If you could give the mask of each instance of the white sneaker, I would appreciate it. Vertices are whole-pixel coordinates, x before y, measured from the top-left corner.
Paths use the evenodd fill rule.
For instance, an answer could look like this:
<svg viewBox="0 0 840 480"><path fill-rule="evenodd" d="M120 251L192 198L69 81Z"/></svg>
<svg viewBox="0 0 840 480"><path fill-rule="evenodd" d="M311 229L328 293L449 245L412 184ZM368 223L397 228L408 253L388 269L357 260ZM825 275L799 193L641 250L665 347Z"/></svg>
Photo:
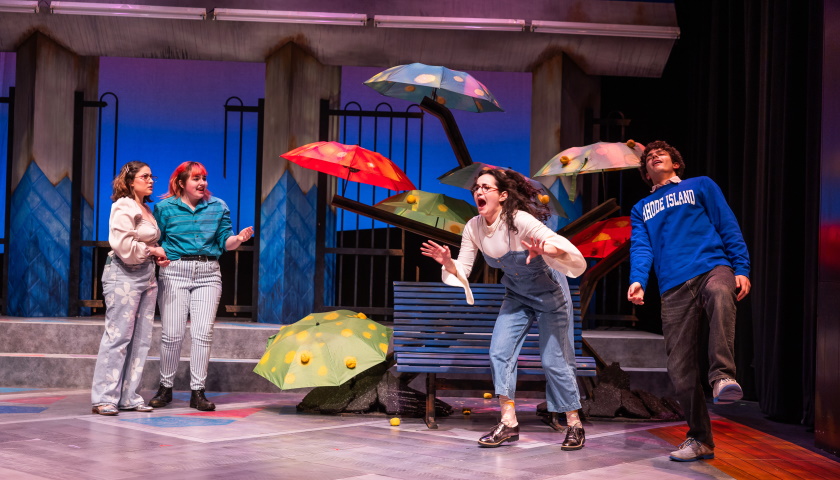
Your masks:
<svg viewBox="0 0 840 480"><path fill-rule="evenodd" d="M678 450L674 451L670 453L670 459L675 461L684 462L689 462L704 459L714 459L714 449L693 438L689 437L683 443L679 445Z"/></svg>
<svg viewBox="0 0 840 480"><path fill-rule="evenodd" d="M739 384L733 378L723 378L715 382L713 390L713 399L715 404L730 404L742 399L743 395L743 392Z"/></svg>

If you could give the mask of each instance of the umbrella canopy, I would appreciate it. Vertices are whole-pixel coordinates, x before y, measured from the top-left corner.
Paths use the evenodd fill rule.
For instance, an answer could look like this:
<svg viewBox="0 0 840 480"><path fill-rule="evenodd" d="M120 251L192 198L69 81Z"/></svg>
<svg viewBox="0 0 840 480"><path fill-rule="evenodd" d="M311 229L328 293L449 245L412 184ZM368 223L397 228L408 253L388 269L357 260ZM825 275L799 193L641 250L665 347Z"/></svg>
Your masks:
<svg viewBox="0 0 840 480"><path fill-rule="evenodd" d="M412 190L388 198L376 204L375 207L439 228L458 234L462 233L464 226L469 219L478 214L476 208L467 202L441 194L434 193L417 190Z"/></svg>
<svg viewBox="0 0 840 480"><path fill-rule="evenodd" d="M299 147L280 156L303 167L332 175L340 178L398 191L417 189L402 170L389 159L376 152L371 151L356 145L347 145L336 142L316 142Z"/></svg>
<svg viewBox="0 0 840 480"><path fill-rule="evenodd" d="M624 216L604 220L596 223L570 238L571 243L577 247L584 257L591 258L604 258L617 249L624 243L629 240L631 232L631 224L630 217Z"/></svg>
<svg viewBox="0 0 840 480"><path fill-rule="evenodd" d="M393 330L369 319L364 314L344 310L322 313L313 313L293 324L281 327L279 332L268 339L266 351L254 371L284 390L307 387L340 385L356 375L385 360Z"/></svg>
<svg viewBox="0 0 840 480"><path fill-rule="evenodd" d="M441 183L468 189L471 189L475 183L477 178L488 170L497 169L498 167L480 162L476 162L465 167L460 167L452 170L437 178ZM547 204L552 213L563 218L568 218L567 214L560 203L550 190L537 180L525 177L539 192L539 199L542 203Z"/></svg>
<svg viewBox="0 0 840 480"><path fill-rule="evenodd" d="M640 158L644 150L643 146L631 140L627 142L618 142L612 143L600 142L580 147L574 147L564 150L553 157L534 176L571 175L628 169L639 167L641 162Z"/></svg>
<svg viewBox="0 0 840 480"><path fill-rule="evenodd" d="M483 84L468 73L449 69L445 67L427 65L420 63L395 66L373 76L364 84L384 95L420 103L425 96L449 108L477 112L503 111L496 99Z"/></svg>
<svg viewBox="0 0 840 480"><path fill-rule="evenodd" d="M644 147L630 139L629 141L612 143L600 142L580 147L573 147L562 151L553 157L541 168L537 172L534 176L570 176L574 177L581 174L621 170L625 169L638 168L641 163L640 157L644 151ZM569 199L573 201L576 193L576 181L573 181Z"/></svg>

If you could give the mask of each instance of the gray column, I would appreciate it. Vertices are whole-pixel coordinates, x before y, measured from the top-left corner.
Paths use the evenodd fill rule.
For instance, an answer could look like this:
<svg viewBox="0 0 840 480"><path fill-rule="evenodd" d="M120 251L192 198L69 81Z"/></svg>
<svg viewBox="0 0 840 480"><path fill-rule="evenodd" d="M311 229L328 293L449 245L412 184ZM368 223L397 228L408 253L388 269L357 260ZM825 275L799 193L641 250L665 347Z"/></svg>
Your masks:
<svg viewBox="0 0 840 480"><path fill-rule="evenodd" d="M72 182L79 181L84 199L82 203L83 235L90 234L95 164L96 111L87 111L84 119L86 135L83 142L83 178L72 179L74 96L75 91L84 91L86 99L95 99L97 94L99 59L92 57L81 57L59 45L43 34L35 33L17 49L15 125L12 165L11 225L8 251L9 267L8 314L23 316L67 316L70 272L70 213ZM90 256L89 251L82 263L83 279L80 287L86 298L91 287Z"/></svg>
<svg viewBox="0 0 840 480"><path fill-rule="evenodd" d="M542 62L533 69L532 75L531 141L530 175L563 149L583 145L585 137L585 112L589 109L596 117L600 109L600 77L585 74L571 59L564 55L557 55ZM566 190L570 187L571 177L562 177L564 187L552 177L540 178L556 195L571 218L580 214L581 207L579 199L574 205L568 201ZM582 186L579 181L578 190Z"/></svg>
<svg viewBox="0 0 840 480"><path fill-rule="evenodd" d="M300 146L319 140L320 102L322 98L330 99L333 106L337 106L340 83L340 67L325 66L299 46L288 43L269 56L266 61L265 119L263 169L261 173L262 193L260 227L260 299L258 318L259 322L280 323L292 323L311 312L314 301L315 240L317 189L317 173L282 159L279 155Z"/></svg>

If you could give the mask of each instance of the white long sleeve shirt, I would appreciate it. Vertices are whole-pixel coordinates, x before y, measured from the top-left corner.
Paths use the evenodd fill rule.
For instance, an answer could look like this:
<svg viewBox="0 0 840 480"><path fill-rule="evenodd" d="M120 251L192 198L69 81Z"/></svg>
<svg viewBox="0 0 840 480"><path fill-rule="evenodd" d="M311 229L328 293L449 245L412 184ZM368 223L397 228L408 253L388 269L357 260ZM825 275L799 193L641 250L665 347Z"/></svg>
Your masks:
<svg viewBox="0 0 840 480"><path fill-rule="evenodd" d="M491 226L480 215L473 217L466 225L463 232L461 246L457 259L453 259L458 274L453 275L442 267L442 281L449 285L463 287L469 304L473 304L474 300L468 281L477 253L482 252L496 259L511 251L526 251L521 242L544 241L558 249L561 253L555 256L541 255L549 267L569 277L576 278L586 270L586 261L581 253L570 241L554 232L527 212L517 211L514 216L514 223L518 232L510 231L501 213Z"/></svg>
<svg viewBox="0 0 840 480"><path fill-rule="evenodd" d="M147 220L143 217L141 208L134 199L123 197L115 201L112 205L109 223L109 243L115 255L126 264L136 264L143 263L148 257L148 247L157 246L157 241L161 235L156 222Z"/></svg>

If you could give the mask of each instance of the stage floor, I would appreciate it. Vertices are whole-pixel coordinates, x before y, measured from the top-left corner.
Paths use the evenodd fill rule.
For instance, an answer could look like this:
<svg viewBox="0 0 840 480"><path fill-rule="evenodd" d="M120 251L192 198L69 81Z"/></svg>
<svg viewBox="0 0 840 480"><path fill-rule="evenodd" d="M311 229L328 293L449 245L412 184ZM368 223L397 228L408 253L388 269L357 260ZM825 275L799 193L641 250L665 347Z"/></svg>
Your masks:
<svg viewBox="0 0 840 480"><path fill-rule="evenodd" d="M495 400L443 397L457 413L439 420L439 430L428 430L420 419L403 419L401 426L391 426L386 415L323 416L297 413L295 407L304 394L297 392L259 393L207 392L217 406L216 412L199 412L188 407L189 392L176 392L173 404L152 413L121 412L116 418L90 414L88 390L0 388L0 478L5 479L297 479L340 479L375 480L398 479L634 479L743 478L840 479L840 464L837 459L764 432L784 429L756 415L746 415L743 422L714 415L717 447L715 460L686 463L669 461L668 452L685 437L684 423L589 421L585 424L587 440L584 450L563 453L558 446L565 436L543 425L533 412L538 401L530 398L519 404L520 441L492 449L477 448L476 440L495 424L499 410ZM731 412L758 410L747 402L726 407ZM793 427L791 440L804 436ZM471 415L461 414L463 408L471 408ZM147 399L154 393L143 392Z"/></svg>

